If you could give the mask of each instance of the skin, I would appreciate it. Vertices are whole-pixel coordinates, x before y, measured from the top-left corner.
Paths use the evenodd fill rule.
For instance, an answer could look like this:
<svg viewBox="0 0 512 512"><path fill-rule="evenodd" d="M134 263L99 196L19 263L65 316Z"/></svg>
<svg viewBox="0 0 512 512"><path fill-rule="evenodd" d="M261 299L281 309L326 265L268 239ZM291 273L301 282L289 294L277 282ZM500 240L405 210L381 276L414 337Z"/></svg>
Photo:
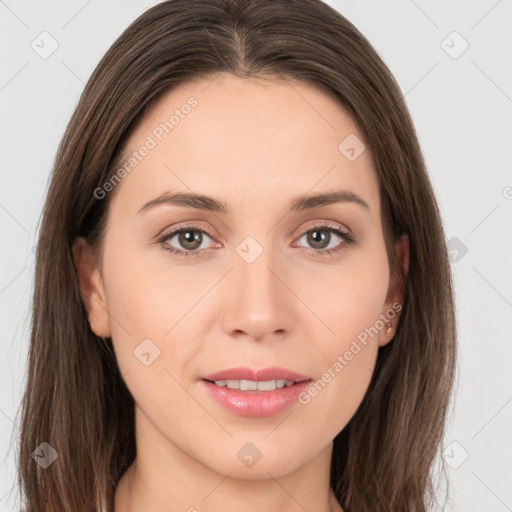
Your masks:
<svg viewBox="0 0 512 512"><path fill-rule="evenodd" d="M337 147L350 133L364 139L348 113L322 92L302 82L243 79L222 73L213 82L190 82L168 92L152 106L130 136L125 151L127 155L141 147L151 131L194 95L199 103L115 188L109 210L101 272L85 240L77 239L73 247L75 262L92 329L99 336L112 338L120 370L135 401L137 458L118 484L115 497L115 512L167 511L253 511L342 510L328 485L333 440L355 413L369 385L379 348L392 340L399 315L392 320L392 332L382 329L306 406L298 403L269 418L247 418L228 411L205 393L200 376L236 366L282 366L318 380L349 347L354 339L403 297L397 277L390 273L381 224L379 189L369 148L351 162ZM137 214L142 205L167 191L195 192L217 198L228 204L229 214L202 211L189 206L161 205ZM340 202L300 212L288 212L287 205L295 196L345 189L359 195L370 208L351 202ZM165 251L165 245L186 251L177 234L160 243L155 238L167 228L178 227L187 222L197 230L210 229L214 236L204 233L198 257L181 257ZM351 245L327 229L330 242L315 246L307 231L326 221L351 233L357 240ZM160 355L147 367L134 356L134 350L147 337L160 349ZM248 264L235 250L250 235L264 250L254 262ZM251 441L263 457L249 469L237 457L238 450ZM408 243L403 237L395 247L405 271L408 264ZM321 255L326 246L342 249L330 257Z"/></svg>

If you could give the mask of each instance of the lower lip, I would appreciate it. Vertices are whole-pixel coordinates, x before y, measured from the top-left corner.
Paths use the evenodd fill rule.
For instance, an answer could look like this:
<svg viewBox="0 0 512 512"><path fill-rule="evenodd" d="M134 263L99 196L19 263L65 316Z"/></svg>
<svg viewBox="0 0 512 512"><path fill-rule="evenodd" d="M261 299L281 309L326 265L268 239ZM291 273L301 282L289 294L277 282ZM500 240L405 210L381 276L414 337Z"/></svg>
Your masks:
<svg viewBox="0 0 512 512"><path fill-rule="evenodd" d="M232 412L239 415L249 417L267 417L275 415L279 413L296 402L300 393L307 389L311 380L296 383L291 386L282 388L271 391L242 391L218 386L209 381L202 380L207 392L216 400L227 409Z"/></svg>

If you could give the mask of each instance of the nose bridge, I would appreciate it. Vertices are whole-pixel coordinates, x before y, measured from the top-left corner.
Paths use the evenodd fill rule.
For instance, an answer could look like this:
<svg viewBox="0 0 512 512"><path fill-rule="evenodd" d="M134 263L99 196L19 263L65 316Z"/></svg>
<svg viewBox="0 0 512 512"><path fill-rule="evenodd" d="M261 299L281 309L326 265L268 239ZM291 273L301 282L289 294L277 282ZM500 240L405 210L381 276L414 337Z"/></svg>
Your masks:
<svg viewBox="0 0 512 512"><path fill-rule="evenodd" d="M235 249L233 270L230 274L230 282L228 286L228 292L229 296L224 314L225 328L228 332L242 331L253 338L258 339L276 332L286 332L291 328L293 316L293 299L283 282L284 278L278 278L280 265L278 254L273 250L268 236L262 244L255 237L247 236Z"/></svg>

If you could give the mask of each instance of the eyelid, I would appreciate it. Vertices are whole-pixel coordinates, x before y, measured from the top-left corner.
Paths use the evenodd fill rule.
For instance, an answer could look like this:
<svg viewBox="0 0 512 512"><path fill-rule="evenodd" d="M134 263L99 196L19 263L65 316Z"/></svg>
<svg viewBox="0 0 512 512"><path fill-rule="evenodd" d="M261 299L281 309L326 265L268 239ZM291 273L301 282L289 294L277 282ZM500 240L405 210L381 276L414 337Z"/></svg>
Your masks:
<svg viewBox="0 0 512 512"><path fill-rule="evenodd" d="M204 226L194 225L190 223L195 221L189 221L182 224L179 224L175 226L165 228L156 235L155 240L160 241L163 239L166 239L171 236L182 230L190 229L197 231L203 231L207 233L211 238L217 238L221 240L224 238L208 226Z"/></svg>
<svg viewBox="0 0 512 512"><path fill-rule="evenodd" d="M316 228L329 228L343 232L344 235L352 239L352 235L349 229L342 224L337 222L331 221L324 221L320 220L320 221L316 220L306 224L306 227L302 226L299 231L302 235Z"/></svg>
<svg viewBox="0 0 512 512"><path fill-rule="evenodd" d="M167 227L162 230L156 235L155 239L160 239L163 237L167 237L182 229L192 229L200 231L205 231L209 236L223 240L222 236L208 226L201 226L190 224L195 221L186 221L188 222L171 227ZM343 232L348 237L352 237L350 230L342 224L332 221L320 221L312 221L305 227L302 226L294 236L302 235L314 228L326 227L328 228L337 229Z"/></svg>

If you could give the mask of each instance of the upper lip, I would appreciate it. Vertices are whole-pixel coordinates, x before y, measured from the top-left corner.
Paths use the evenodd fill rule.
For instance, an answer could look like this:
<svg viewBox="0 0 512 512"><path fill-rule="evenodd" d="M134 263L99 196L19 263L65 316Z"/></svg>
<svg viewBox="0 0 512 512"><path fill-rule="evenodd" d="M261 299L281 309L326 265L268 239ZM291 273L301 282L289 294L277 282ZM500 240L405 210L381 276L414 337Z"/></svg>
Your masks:
<svg viewBox="0 0 512 512"><path fill-rule="evenodd" d="M202 377L203 380L215 381L224 380L242 380L259 381L282 380L297 382L302 382L311 378L288 369L276 367L260 368L240 367L236 367L209 374Z"/></svg>

